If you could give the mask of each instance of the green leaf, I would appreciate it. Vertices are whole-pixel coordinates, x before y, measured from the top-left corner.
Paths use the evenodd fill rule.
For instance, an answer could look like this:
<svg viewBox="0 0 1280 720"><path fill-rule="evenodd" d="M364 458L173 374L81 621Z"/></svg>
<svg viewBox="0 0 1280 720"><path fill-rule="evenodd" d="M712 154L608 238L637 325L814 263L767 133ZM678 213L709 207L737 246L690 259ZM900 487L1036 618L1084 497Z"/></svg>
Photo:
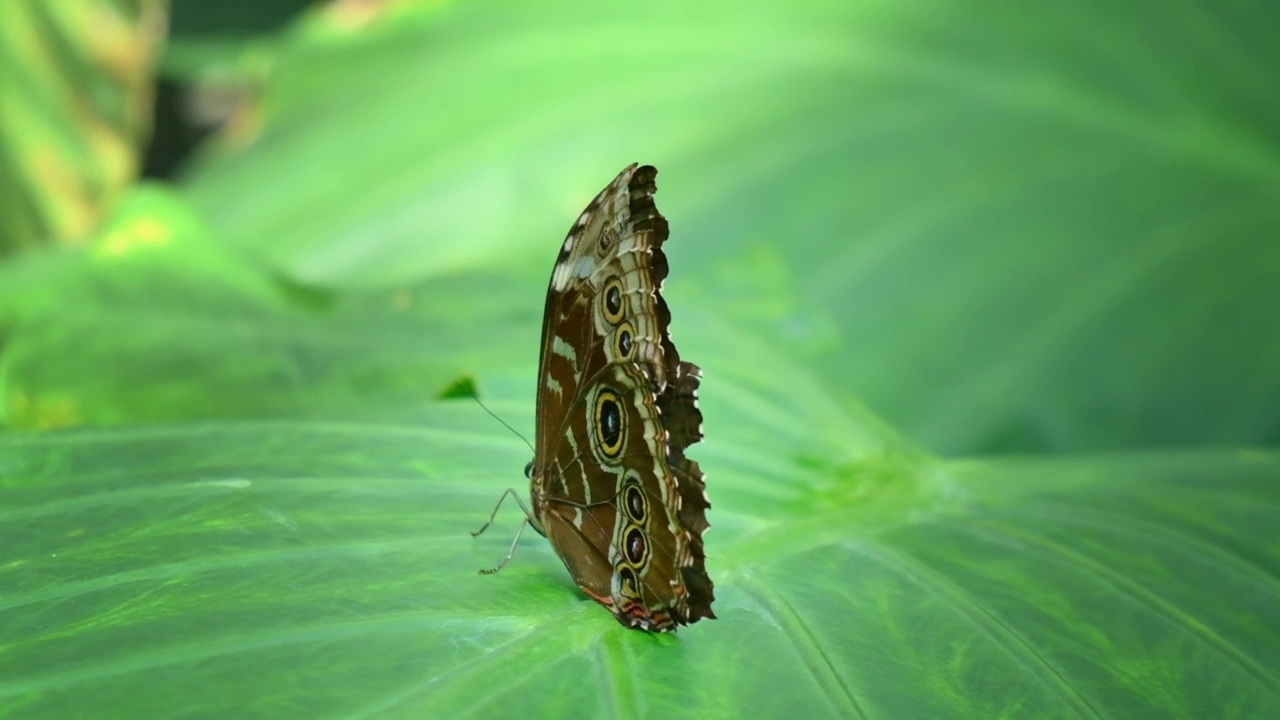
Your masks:
<svg viewBox="0 0 1280 720"><path fill-rule="evenodd" d="M410 418L459 376L483 372L481 388L503 400L520 387L520 398L530 397L529 364L536 362L539 305L520 309L525 300L505 275L493 272L426 282L394 290L339 293L300 283L247 258L218 241L186 203L161 185L142 185L124 199L87 250L32 258L0 272L0 336L3 340L5 418L9 427L26 428L147 421L247 417Z"/></svg>
<svg viewBox="0 0 1280 720"><path fill-rule="evenodd" d="M1280 392L1272 308L1280 306L1280 201L1280 104L1272 101L1280 51L1269 30L1280 23L1275 3L1231 4L1089 1L1014 8L1004 3L758 3L655 0L636 6L582 8L566 1L438 4L346 41L299 32L282 44L263 101L263 133L254 147L211 160L191 175L187 193L225 238L302 281L326 286L391 287L478 268L527 266L530 297L569 221L605 180L632 159L659 166L660 206L671 222L678 291L807 354L832 385L849 389L927 447L947 453L1096 449L1205 443L1271 444L1280 439L1280 421L1265 400Z"/></svg>
<svg viewBox="0 0 1280 720"><path fill-rule="evenodd" d="M475 573L502 557L520 516L510 505L486 535L469 538L507 483L519 483L525 449L467 403L441 408L421 424L399 427L327 423L249 423L12 435L0 440L0 714L62 718L87 709L115 717L197 716L392 717L734 716L1020 718L1267 718L1280 713L1280 456L1260 453L1210 453L1061 460L930 461L891 450L828 444L858 423L824 411L820 397L771 395L717 372L707 374L707 442L696 455L710 470L713 531L706 537L718 617L661 637L624 629L577 590L544 539L525 538L510 565L495 577Z"/></svg>
<svg viewBox="0 0 1280 720"><path fill-rule="evenodd" d="M0 5L0 128L0 254L10 255L19 250L54 243L78 243L86 238L139 171L140 149L150 133L152 96L151 65L163 38L167 5L163 0L79 0L51 3L40 0L18 0Z"/></svg>

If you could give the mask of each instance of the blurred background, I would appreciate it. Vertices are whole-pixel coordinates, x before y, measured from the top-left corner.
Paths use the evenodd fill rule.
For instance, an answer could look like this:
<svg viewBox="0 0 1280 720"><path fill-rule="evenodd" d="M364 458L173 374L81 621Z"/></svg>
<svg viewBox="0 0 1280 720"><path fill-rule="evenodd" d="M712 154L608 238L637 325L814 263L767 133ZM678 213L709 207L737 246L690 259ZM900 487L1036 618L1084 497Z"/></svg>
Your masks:
<svg viewBox="0 0 1280 720"><path fill-rule="evenodd" d="M156 0L11 0L0 7L0 421L10 429L272 417L406 421L464 376L518 428L531 428L536 344L549 267L572 220L597 190L633 160L660 168L658 204L671 223L669 299L682 355L715 357L713 327L770 346L845 407L866 407L905 437L942 455L1083 452L1196 445L1273 445L1280 436L1280 329L1280 83L1280 6L1264 2L1005 3L988 0L583 3L569 0L166 2Z"/></svg>

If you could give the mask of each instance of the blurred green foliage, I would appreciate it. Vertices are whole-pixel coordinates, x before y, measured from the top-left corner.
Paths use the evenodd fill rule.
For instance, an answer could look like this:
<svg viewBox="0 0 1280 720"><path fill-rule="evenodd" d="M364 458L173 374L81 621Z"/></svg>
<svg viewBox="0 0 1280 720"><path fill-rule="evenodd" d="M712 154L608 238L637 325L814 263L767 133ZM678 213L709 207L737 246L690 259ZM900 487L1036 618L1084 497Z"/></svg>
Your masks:
<svg viewBox="0 0 1280 720"><path fill-rule="evenodd" d="M1280 97L1279 7L1263 3L818 2L376 2L175 4L162 71L187 87L186 108L224 122L177 178L135 181L151 89L154 4L84 0L59 6L13 1L0 14L0 418L11 431L0 444L0 716L65 717L95 706L110 715L431 716L699 716L1259 718L1280 716L1280 457L1280 336L1270 319L1280 300ZM505 537L466 537L528 460L520 442L448 389L464 378L516 428L531 429L537 338L549 265L570 222L599 187L632 160L658 166L658 205L671 222L669 300L681 355L703 365L707 440L693 452L709 473L711 569L720 619L663 638L625 631L574 589L544 540L531 537L497 578L473 575L505 552ZM109 63L102 48L128 46L130 63Z"/></svg>
<svg viewBox="0 0 1280 720"><path fill-rule="evenodd" d="M83 242L135 178L150 126L154 60L162 40L167 3L162 0L76 0L54 3L37 0L13 0L0 7L0 253L7 255L56 243L71 244Z"/></svg>

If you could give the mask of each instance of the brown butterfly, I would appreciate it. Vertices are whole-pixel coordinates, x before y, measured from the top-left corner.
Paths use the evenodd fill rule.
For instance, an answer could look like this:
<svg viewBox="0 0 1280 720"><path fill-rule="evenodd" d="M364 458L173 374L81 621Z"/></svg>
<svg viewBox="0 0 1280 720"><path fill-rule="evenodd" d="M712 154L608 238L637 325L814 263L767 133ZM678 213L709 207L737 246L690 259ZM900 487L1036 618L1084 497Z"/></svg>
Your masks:
<svg viewBox="0 0 1280 720"><path fill-rule="evenodd" d="M680 359L667 330L671 315L659 291L669 269L661 246L668 236L668 224L654 204L656 168L631 164L590 202L568 233L553 269L545 307L538 381L535 455L524 471L531 481L532 512L526 509L527 522L548 539L583 592L610 610L624 626L660 632L712 617L713 585L706 572L702 536L707 528L705 484L698 464L684 456L686 448L703 437L697 395L701 374L698 366Z"/></svg>

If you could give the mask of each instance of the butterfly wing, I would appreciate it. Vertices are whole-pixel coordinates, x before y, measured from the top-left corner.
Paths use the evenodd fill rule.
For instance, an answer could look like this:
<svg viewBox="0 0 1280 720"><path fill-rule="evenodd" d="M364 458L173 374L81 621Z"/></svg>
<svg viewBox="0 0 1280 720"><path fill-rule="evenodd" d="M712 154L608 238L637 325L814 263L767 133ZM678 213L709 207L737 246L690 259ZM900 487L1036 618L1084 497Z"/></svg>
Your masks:
<svg viewBox="0 0 1280 720"><path fill-rule="evenodd" d="M607 607L626 625L661 631L712 616L713 588L706 574L702 542L707 504L701 470L683 454L688 445L701 439L701 416L697 407L698 367L680 359L667 331L670 315L659 289L668 269L661 247L669 228L653 202L655 168L631 165L609 184L580 215L565 241L553 271L546 304L538 389L537 434L532 489L535 517L580 588Z"/></svg>

